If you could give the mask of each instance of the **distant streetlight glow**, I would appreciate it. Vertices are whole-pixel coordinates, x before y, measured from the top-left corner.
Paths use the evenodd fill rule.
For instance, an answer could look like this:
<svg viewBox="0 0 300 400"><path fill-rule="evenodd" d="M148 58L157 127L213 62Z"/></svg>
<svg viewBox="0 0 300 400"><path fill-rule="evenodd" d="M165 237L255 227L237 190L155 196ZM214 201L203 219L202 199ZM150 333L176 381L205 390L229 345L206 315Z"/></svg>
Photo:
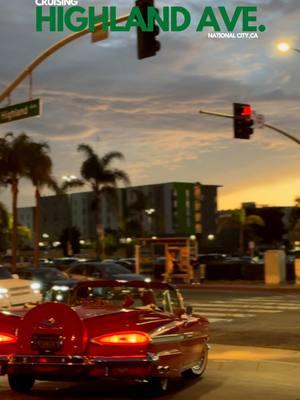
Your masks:
<svg viewBox="0 0 300 400"><path fill-rule="evenodd" d="M71 182L77 180L77 177L74 175L64 175L63 177L62 175L62 180L66 182Z"/></svg>
<svg viewBox="0 0 300 400"><path fill-rule="evenodd" d="M277 47L279 51L283 52L287 52L291 50L291 46L286 42L282 42L278 44Z"/></svg>
<svg viewBox="0 0 300 400"><path fill-rule="evenodd" d="M148 208L150 209L145 209L145 213L150 216L155 213L155 209L153 208Z"/></svg>

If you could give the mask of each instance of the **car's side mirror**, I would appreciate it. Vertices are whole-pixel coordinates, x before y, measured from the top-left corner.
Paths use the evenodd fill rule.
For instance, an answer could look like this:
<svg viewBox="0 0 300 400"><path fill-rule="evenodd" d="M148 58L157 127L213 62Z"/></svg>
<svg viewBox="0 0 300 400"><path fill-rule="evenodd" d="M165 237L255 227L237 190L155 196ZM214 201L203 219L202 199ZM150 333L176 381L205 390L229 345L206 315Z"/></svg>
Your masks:
<svg viewBox="0 0 300 400"><path fill-rule="evenodd" d="M191 306L186 306L186 313L188 316L192 315L193 311L193 307Z"/></svg>
<svg viewBox="0 0 300 400"><path fill-rule="evenodd" d="M15 279L19 279L19 275L17 274L12 274L12 278Z"/></svg>

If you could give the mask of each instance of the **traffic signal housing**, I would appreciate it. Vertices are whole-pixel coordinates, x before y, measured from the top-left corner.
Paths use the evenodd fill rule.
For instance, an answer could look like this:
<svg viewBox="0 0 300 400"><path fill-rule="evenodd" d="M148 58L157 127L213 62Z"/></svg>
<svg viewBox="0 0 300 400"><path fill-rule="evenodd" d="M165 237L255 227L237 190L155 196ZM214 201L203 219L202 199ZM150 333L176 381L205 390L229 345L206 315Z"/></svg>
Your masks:
<svg viewBox="0 0 300 400"><path fill-rule="evenodd" d="M252 135L254 131L254 127L253 126L254 122L252 118L253 111L250 105L249 104L235 103L233 104L234 114L234 138L241 139L249 139L251 135Z"/></svg>
<svg viewBox="0 0 300 400"><path fill-rule="evenodd" d="M154 23L153 31L148 32L142 31L141 27L137 27L137 51L139 60L150 57L155 56L158 51L159 51L161 46L159 42L156 37L158 36L160 31L158 26ZM148 26L148 7L154 7L154 0L137 0L135 5L139 8L145 22Z"/></svg>

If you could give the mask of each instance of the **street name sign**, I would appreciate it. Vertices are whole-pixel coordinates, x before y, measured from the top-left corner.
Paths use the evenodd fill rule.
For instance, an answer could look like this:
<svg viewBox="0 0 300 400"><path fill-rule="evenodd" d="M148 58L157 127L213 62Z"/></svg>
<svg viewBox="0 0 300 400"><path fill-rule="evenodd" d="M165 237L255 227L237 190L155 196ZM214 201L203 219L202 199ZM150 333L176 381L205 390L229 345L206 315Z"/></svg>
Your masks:
<svg viewBox="0 0 300 400"><path fill-rule="evenodd" d="M255 128L259 129L263 129L265 126L265 116L261 114L259 114L254 111L252 116L254 121L254 124Z"/></svg>
<svg viewBox="0 0 300 400"><path fill-rule="evenodd" d="M29 101L8 106L0 109L0 124L14 121L27 118L38 116L40 115L40 99L35 99Z"/></svg>

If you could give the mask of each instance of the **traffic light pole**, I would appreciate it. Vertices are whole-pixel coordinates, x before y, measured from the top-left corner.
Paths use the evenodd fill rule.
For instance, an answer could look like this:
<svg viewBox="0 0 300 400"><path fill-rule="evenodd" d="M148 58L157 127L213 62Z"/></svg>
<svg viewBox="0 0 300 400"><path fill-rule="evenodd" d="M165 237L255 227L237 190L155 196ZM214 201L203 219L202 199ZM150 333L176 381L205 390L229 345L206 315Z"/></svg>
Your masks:
<svg viewBox="0 0 300 400"><path fill-rule="evenodd" d="M269 124L265 124L265 128L266 127L279 133L293 141L299 145L300 145L300 139L297 138L283 130L278 128L274 126ZM234 116L229 114L214 112L202 110L200 110L199 113L202 114L210 115L215 116L226 118L234 119Z"/></svg>
<svg viewBox="0 0 300 400"><path fill-rule="evenodd" d="M16 79L9 84L3 91L0 95L0 103L6 98L10 96L13 91L26 77L30 77L33 70L37 68L41 63L47 59L53 54L60 49L71 42L84 36L91 33L87 28L85 30L72 34L68 36L57 42L41 53L18 75ZM124 22L128 20L129 14L116 18L116 23ZM95 32L101 30L103 25L102 23L95 24ZM109 20L108 24L109 26L111 22Z"/></svg>

